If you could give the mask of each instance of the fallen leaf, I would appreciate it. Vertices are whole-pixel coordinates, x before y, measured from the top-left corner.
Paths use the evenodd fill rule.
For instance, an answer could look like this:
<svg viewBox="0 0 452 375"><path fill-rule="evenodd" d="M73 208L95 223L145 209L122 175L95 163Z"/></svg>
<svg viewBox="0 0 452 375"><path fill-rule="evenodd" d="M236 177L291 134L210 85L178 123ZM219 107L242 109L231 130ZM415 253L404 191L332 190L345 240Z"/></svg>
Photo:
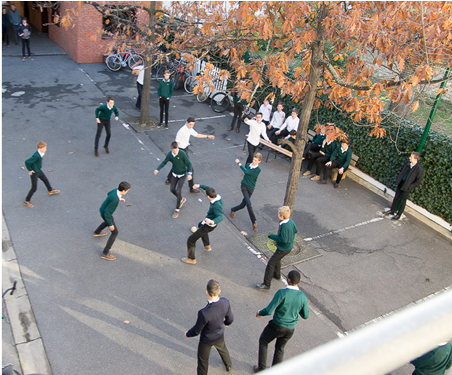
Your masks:
<svg viewBox="0 0 452 375"><path fill-rule="evenodd" d="M227 138L227 141L231 141L231 139L229 138Z"/></svg>
<svg viewBox="0 0 452 375"><path fill-rule="evenodd" d="M141 148L141 150L144 150L144 148Z"/></svg>
<svg viewBox="0 0 452 375"><path fill-rule="evenodd" d="M49 172L53 172L53 170L51 169L46 170Z"/></svg>
<svg viewBox="0 0 452 375"><path fill-rule="evenodd" d="M24 170L25 169L22 165L21 169Z"/></svg>
<svg viewBox="0 0 452 375"><path fill-rule="evenodd" d="M124 324L128 324L131 322L127 320L126 321L125 319Z"/></svg>
<svg viewBox="0 0 452 375"><path fill-rule="evenodd" d="M126 204L126 206L131 206L133 204L128 203L130 204Z"/></svg>
<svg viewBox="0 0 452 375"><path fill-rule="evenodd" d="M75 152L70 152L67 154L73 154Z"/></svg>
<svg viewBox="0 0 452 375"><path fill-rule="evenodd" d="M68 141L68 143L71 143L71 141Z"/></svg>
<svg viewBox="0 0 452 375"><path fill-rule="evenodd" d="M248 233L244 231L239 232L244 236L248 236Z"/></svg>

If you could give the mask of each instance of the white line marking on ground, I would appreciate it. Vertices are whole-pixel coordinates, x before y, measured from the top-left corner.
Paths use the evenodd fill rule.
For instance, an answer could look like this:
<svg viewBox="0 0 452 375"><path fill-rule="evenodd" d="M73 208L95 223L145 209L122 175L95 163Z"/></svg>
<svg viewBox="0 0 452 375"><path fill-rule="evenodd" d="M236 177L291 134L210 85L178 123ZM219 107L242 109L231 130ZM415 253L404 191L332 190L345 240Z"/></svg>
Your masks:
<svg viewBox="0 0 452 375"><path fill-rule="evenodd" d="M227 116L225 115L219 115L217 116L203 117L199 118L195 118L196 122L198 120L208 120L212 119L223 118ZM167 121L170 123L181 122L186 122L186 119L178 119L176 120L171 120Z"/></svg>
<svg viewBox="0 0 452 375"><path fill-rule="evenodd" d="M303 241L308 242L319 239L324 237L343 232L347 230L354 229L361 226L377 222L384 219L383 217L380 217L369 220L353 225L343 228L342 228L332 231L313 237L304 238Z"/></svg>

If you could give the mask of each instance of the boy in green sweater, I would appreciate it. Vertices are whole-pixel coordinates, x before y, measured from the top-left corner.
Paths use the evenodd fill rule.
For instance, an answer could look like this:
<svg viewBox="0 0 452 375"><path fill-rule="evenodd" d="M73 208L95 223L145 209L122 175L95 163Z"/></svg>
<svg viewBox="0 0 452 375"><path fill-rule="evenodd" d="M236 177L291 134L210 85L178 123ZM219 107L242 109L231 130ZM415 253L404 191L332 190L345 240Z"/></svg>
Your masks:
<svg viewBox="0 0 452 375"><path fill-rule="evenodd" d="M299 231L291 218L290 220L290 208L287 206L283 206L278 209L278 216L280 220L280 225L278 230L278 234L271 234L267 237L276 241L277 248L274 254L269 260L265 270L264 281L262 284L257 284L257 289L270 289L272 278L279 280L281 279L281 261L293 248L295 234Z"/></svg>
<svg viewBox="0 0 452 375"><path fill-rule="evenodd" d="M122 198L130 189L131 185L127 182L124 181L119 184L118 188L113 190L108 193L106 199L101 206L99 210L102 218L104 220L94 232L93 234L95 237L104 236L108 233L102 230L108 226L111 232L111 234L103 251L100 257L107 260L114 260L117 258L111 254L110 250L119 232L114 221L113 214L117 207L120 201L125 202L126 201Z"/></svg>
<svg viewBox="0 0 452 375"><path fill-rule="evenodd" d="M168 130L169 100L173 94L173 90L174 86L172 81L170 78L170 71L165 69L164 75L164 79L160 80L158 88L158 92L160 109L160 124L156 127L160 128L163 124L163 114L165 111L165 129Z"/></svg>
<svg viewBox="0 0 452 375"><path fill-rule="evenodd" d="M207 251L211 251L209 236L208 234L215 229L218 224L223 220L223 201L221 196L216 192L214 188L204 185L195 184L194 187L196 189L200 188L206 191L206 195L210 202L210 206L205 219L198 224L198 230L189 237L187 241L187 258L182 258L181 261L187 264L196 264L195 253L195 248L197 240L201 238L204 245L204 249Z"/></svg>
<svg viewBox="0 0 452 375"><path fill-rule="evenodd" d="M44 183L48 191L48 194L51 195L57 194L61 191L53 189L52 188L46 176L42 170L42 159L47 149L47 145L44 141L39 141L37 145L38 149L30 158L25 161L25 164L30 176L31 182L31 188L28 193L23 204L29 208L33 208L33 206L30 202L32 195L37 191L37 187L38 177Z"/></svg>
<svg viewBox="0 0 452 375"><path fill-rule="evenodd" d="M192 165L190 160L185 152L179 149L177 141L173 141L171 144L171 150L161 164L154 171L154 175L157 175L160 170L169 162L173 163L172 169L170 189L171 193L177 197L176 208L172 218L178 218L180 209L186 201L186 198L183 198L181 193L187 174L189 182L192 178Z"/></svg>
<svg viewBox="0 0 452 375"><path fill-rule="evenodd" d="M105 150L108 155L109 153L109 142L111 135L111 128L110 119L113 112L115 113L115 120L118 121L119 112L114 104L114 97L107 97L107 103L98 107L95 111L97 126L97 131L95 139L94 149L94 153L97 158L98 154L98 147L99 141L103 127L105 127L106 133L106 137L104 145Z"/></svg>
<svg viewBox="0 0 452 375"><path fill-rule="evenodd" d="M348 168L350 164L352 157L352 150L350 146L348 140L345 139L341 141L341 145L336 147L330 158L330 161L325 164L326 167L330 169L334 168L338 168L338 172L336 180L333 184L334 188L338 188L344 173Z"/></svg>
<svg viewBox="0 0 452 375"><path fill-rule="evenodd" d="M256 314L257 318L270 315L275 311L273 318L264 329L259 339L259 346L258 365L253 367L255 373L263 370L266 368L268 344L276 338L275 350L272 365L273 366L283 361L284 351L284 347L293 335L299 315L304 319L308 319L309 313L306 295L297 287L300 280L300 272L293 270L289 272L287 280L288 286L284 289L280 289L275 295L270 303L266 308L259 310Z"/></svg>
<svg viewBox="0 0 452 375"><path fill-rule="evenodd" d="M245 167L240 163L239 159L234 160L244 172L244 176L241 182L241 190L243 195L243 199L241 203L235 207L231 208L231 217L235 218L236 215L235 212L241 210L246 206L251 220L254 232L257 232L258 230L256 219L251 203L250 199L254 191L257 179L261 171L259 164L262 159L262 155L259 153L255 153L253 159L253 163L248 163Z"/></svg>

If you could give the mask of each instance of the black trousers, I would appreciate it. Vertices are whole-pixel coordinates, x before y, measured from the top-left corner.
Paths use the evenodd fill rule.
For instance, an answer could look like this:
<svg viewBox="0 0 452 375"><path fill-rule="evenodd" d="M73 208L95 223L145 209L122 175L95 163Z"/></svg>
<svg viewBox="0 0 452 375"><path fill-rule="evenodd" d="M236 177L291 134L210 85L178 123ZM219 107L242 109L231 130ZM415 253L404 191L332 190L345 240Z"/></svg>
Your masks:
<svg viewBox="0 0 452 375"><path fill-rule="evenodd" d="M29 39L22 39L22 54L24 58L25 56L25 48L27 48L28 57L30 57L31 56L30 49Z"/></svg>
<svg viewBox="0 0 452 375"><path fill-rule="evenodd" d="M313 152L317 152L320 151L321 146L315 143L311 143L307 144L303 153L303 157L305 158L309 157L309 154Z"/></svg>
<svg viewBox="0 0 452 375"><path fill-rule="evenodd" d="M182 194L181 191L186 178L186 174L181 177L175 177L172 173L171 175L171 182L170 189L171 193L177 197L176 208L177 209L179 209L182 198Z"/></svg>
<svg viewBox="0 0 452 375"><path fill-rule="evenodd" d="M283 129L279 135L274 134L281 129L274 129L271 134L270 138L271 142L277 145L278 143L278 139L280 138L287 137L285 136L289 135L289 130L288 132L286 127L285 129Z"/></svg>
<svg viewBox="0 0 452 375"><path fill-rule="evenodd" d="M285 346L290 339L294 333L294 329L285 328L277 325L271 319L268 324L264 329L259 339L259 345L258 364L259 370L263 370L266 368L268 344L276 338L276 341L274 355L272 365L273 366L283 361L284 354L284 350Z"/></svg>
<svg viewBox="0 0 452 375"><path fill-rule="evenodd" d="M165 112L165 125L168 125L168 120L169 102L169 98L165 98L161 97L159 98L160 112L160 124L163 124L163 115Z"/></svg>
<svg viewBox="0 0 452 375"><path fill-rule="evenodd" d="M102 130L105 126L106 136L104 146L104 148L108 148L109 143L111 135L111 125L110 120L100 120L100 123L97 123L97 131L95 139L94 150L98 150L99 141L102 131Z"/></svg>
<svg viewBox="0 0 452 375"><path fill-rule="evenodd" d="M193 189L194 181L194 168L192 164L192 179L188 181L189 188L192 189ZM172 168L167 175L167 180L171 180L172 172ZM188 155L189 146L184 149L185 148L178 148L183 151Z"/></svg>
<svg viewBox="0 0 452 375"><path fill-rule="evenodd" d="M31 183L31 188L28 193L25 199L26 202L29 202L32 196L37 190L38 177L44 184L49 192L53 190L46 176L42 170L40 172L34 173L30 175Z"/></svg>
<svg viewBox="0 0 452 375"><path fill-rule="evenodd" d="M252 163L254 155L255 151L256 153L257 145L256 146L252 145L248 140L248 155L247 159L245 163L245 165L249 163Z"/></svg>
<svg viewBox="0 0 452 375"><path fill-rule="evenodd" d="M234 103L234 114L231 125L231 128L234 128L236 122L237 126L237 129L240 129L242 117L244 109L244 105L242 103L236 102L238 103Z"/></svg>
<svg viewBox="0 0 452 375"><path fill-rule="evenodd" d="M4 36L6 44L9 45L9 36L8 31L9 31L8 29L10 28L2 26L2 33Z"/></svg>
<svg viewBox="0 0 452 375"><path fill-rule="evenodd" d="M137 81L137 90L138 92L136 104L135 106L140 110L141 110L141 103L142 95L143 85L141 84Z"/></svg>
<svg viewBox="0 0 452 375"><path fill-rule="evenodd" d="M326 167L330 169L335 168L342 168L342 163L340 163L336 158L334 161L333 159L331 166ZM343 176L344 175L339 173L337 174L336 183L339 184ZM347 167L345 168L344 169L344 173L349 168Z"/></svg>
<svg viewBox="0 0 452 375"><path fill-rule="evenodd" d="M243 199L241 203L237 206L231 208L231 211L235 212L240 210L244 208L246 205L251 220L253 224L256 222L256 218L251 204L251 200L250 199L254 191L254 189L250 189L250 188L243 184L241 184L241 190L243 195Z"/></svg>
<svg viewBox="0 0 452 375"><path fill-rule="evenodd" d="M308 164L307 170L310 171L311 171L314 164L317 160L319 158L323 156L320 152L313 152L310 154L310 158Z"/></svg>
<svg viewBox="0 0 452 375"><path fill-rule="evenodd" d="M197 375L207 375L208 371L208 363L211 350L212 346L216 348L225 366L231 366L231 362L229 353L224 340L224 336L218 340L213 343L203 343L200 339L198 347L198 360Z"/></svg>
<svg viewBox="0 0 452 375"><path fill-rule="evenodd" d="M114 243L119 232L114 220L113 215L112 218L113 224L115 228L114 231L112 231L110 236L102 253L104 255L108 255L113 244ZM98 234L104 229L109 226L104 216L102 214L101 216L103 220L104 220L95 231L96 234Z"/></svg>
<svg viewBox="0 0 452 375"><path fill-rule="evenodd" d="M187 240L187 254L188 258L194 260L195 258L195 251L196 243L199 238L201 238L204 246L209 246L210 244L209 233L213 231L216 227L212 227L206 224L202 224L202 222L201 221L198 225L198 230L191 235Z"/></svg>
<svg viewBox="0 0 452 375"><path fill-rule="evenodd" d="M325 179L325 165L330 159L330 157L328 156L322 156L316 159L316 175L320 176L322 181L323 180Z"/></svg>
<svg viewBox="0 0 452 375"><path fill-rule="evenodd" d="M264 278L264 283L265 285L270 287L272 279L274 276L277 280L281 278L281 261L284 257L290 253L289 251L282 251L278 249L277 249L274 254L270 259L267 264L265 271Z"/></svg>
<svg viewBox="0 0 452 375"><path fill-rule="evenodd" d="M397 190L396 188L396 193L391 206L391 212L398 213L396 214L400 215L403 213L406 206L406 202L408 198L410 192L401 190L401 186L403 186L403 180L402 183L398 185ZM397 211L398 206L400 201L400 207Z"/></svg>

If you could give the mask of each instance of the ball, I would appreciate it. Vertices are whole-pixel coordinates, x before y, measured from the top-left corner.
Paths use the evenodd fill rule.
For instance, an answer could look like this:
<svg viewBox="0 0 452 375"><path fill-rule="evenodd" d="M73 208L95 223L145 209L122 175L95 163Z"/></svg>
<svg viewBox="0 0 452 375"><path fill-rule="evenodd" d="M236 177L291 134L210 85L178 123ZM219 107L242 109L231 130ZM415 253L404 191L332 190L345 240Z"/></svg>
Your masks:
<svg viewBox="0 0 452 375"><path fill-rule="evenodd" d="M194 225L191 229L191 233L192 231L193 233L197 231L197 229Z"/></svg>

